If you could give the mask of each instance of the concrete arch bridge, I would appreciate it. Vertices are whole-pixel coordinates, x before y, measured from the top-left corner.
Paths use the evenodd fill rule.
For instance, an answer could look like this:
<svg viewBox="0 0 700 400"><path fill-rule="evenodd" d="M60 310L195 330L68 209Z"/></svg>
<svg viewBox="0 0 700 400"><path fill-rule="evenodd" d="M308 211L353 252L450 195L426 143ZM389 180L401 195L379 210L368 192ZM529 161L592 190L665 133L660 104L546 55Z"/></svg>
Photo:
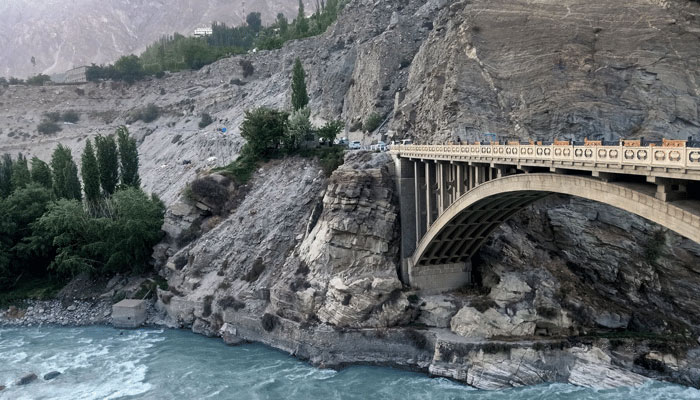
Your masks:
<svg viewBox="0 0 700 400"><path fill-rule="evenodd" d="M580 146L558 141L551 145L511 143L507 144L429 145L394 146L390 151L395 160L400 198L402 233L402 279L414 288L434 292L458 288L470 281L470 260L491 233L514 214L531 204L551 194L565 194L604 203L641 216L700 243L700 148L688 147L686 141L664 141L661 145L643 146L637 141L621 141L619 145L608 146L592 141Z"/></svg>

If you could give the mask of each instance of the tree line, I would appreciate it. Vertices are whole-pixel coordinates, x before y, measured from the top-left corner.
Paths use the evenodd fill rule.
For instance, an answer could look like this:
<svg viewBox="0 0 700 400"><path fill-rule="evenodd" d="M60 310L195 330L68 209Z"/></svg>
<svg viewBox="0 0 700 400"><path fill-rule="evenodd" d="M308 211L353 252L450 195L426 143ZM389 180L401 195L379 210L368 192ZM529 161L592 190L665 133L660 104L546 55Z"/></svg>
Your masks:
<svg viewBox="0 0 700 400"><path fill-rule="evenodd" d="M30 161L20 153L14 160L8 153L0 161L0 291L9 290L26 280L41 279L63 280L80 273L88 273L94 276L110 276L116 273L147 271L153 246L162 238L161 229L165 206L155 195L148 196L140 188L137 145L125 127L120 127L114 135L96 137L94 141L87 139L80 161L80 172L69 148L59 144L54 150L49 164L34 156Z"/></svg>
<svg viewBox="0 0 700 400"><path fill-rule="evenodd" d="M253 49L271 50L281 48L285 42L317 35L323 33L335 21L344 4L343 0L326 0L318 3L316 11L310 16L306 16L303 3L299 0L298 16L291 22L281 13L277 15L276 21L268 26L263 26L260 13L250 13L246 18L246 24L238 27L229 27L225 24L217 23L212 24L212 34L205 37L188 37L178 34L163 37L149 46L140 56L132 55L124 56L112 65L90 65L86 73L88 81L118 80L130 83L143 79L148 76L162 77L166 71L175 72L188 69L199 69L220 59L234 55L244 54Z"/></svg>

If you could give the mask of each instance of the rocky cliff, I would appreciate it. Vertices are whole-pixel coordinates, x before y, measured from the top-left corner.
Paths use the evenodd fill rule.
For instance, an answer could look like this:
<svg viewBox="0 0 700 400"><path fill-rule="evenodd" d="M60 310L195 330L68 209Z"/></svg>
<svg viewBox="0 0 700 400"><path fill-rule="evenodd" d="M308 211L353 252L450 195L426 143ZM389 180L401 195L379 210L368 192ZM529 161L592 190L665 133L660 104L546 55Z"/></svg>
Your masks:
<svg viewBox="0 0 700 400"><path fill-rule="evenodd" d="M246 108L263 105L283 108L288 103L291 63L298 55L306 67L314 121L344 118L350 137L370 141L386 137L412 137L420 142L439 143L457 136L472 140L487 132L522 138L686 137L698 131L700 5L695 2L638 0L573 2L400 0L380 2L350 1L336 24L320 37L290 43L281 50L223 60L199 71L181 73L127 87L118 84L2 89L0 151L22 151L46 157L57 141L67 144L78 152L85 137L111 131L149 101L161 107L161 117L153 123L134 122L130 128L139 138L145 188L159 193L169 206L165 228L168 236L155 253L160 272L168 278L169 290L159 292L158 306L170 323L234 342L258 340L329 367L356 362L400 365L458 379L480 388L495 388L553 381L600 387L640 383L650 376L700 387L700 364L698 304L700 246L644 220L618 210L577 199L553 197L531 207L500 227L473 261L473 285L451 293L428 295L411 291L398 280L398 214L390 161L384 154L348 153L345 164L328 179L313 160L283 159L261 167L251 184L241 188L209 170L234 160L242 143L237 129ZM32 132L44 111L73 109L80 111L82 119L51 138ZM378 134L366 135L348 129L374 112L389 118ZM226 199L217 203L204 193L190 195L183 189L195 179ZM217 122L205 130L197 127L199 113L210 112ZM251 60L255 75L244 77L238 61ZM227 126L227 135L215 130Z"/></svg>

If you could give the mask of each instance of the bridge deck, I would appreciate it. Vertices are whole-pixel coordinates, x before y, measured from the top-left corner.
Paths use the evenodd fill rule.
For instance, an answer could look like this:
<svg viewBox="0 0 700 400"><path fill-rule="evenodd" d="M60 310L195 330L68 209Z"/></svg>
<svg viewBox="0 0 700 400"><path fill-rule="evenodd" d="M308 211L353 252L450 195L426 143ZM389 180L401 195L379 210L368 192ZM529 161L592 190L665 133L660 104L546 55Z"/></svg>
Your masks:
<svg viewBox="0 0 700 400"><path fill-rule="evenodd" d="M700 181L700 148L648 146L639 147L611 146L538 145L478 145L400 145L392 147L391 152L399 157L413 159L468 162L489 164L493 167L500 165L523 167L594 171L602 173L647 176Z"/></svg>

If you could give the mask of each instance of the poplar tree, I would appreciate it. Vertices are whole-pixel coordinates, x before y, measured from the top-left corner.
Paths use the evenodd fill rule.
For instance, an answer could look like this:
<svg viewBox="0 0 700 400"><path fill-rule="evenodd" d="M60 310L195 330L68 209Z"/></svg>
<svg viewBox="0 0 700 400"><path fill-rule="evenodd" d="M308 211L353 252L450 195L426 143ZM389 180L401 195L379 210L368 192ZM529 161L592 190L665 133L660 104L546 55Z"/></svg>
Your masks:
<svg viewBox="0 0 700 400"><path fill-rule="evenodd" d="M53 178L53 190L56 197L59 198L81 200L82 196L77 166L73 160L70 149L60 144L53 152L51 163Z"/></svg>
<svg viewBox="0 0 700 400"><path fill-rule="evenodd" d="M48 165L43 161L37 157L33 157L31 161L31 181L37 183L45 188L50 189L52 188L52 180L51 171Z"/></svg>
<svg viewBox="0 0 700 400"><path fill-rule="evenodd" d="M305 14L303 2L302 0L299 0L299 7L298 14L295 25L298 36L303 36L307 34L309 27Z"/></svg>
<svg viewBox="0 0 700 400"><path fill-rule="evenodd" d="M138 171L139 166L138 151L136 141L130 137L128 130L125 126L122 126L117 129L117 137L119 152L121 172L121 181L122 185L137 188L140 186L140 179Z"/></svg>
<svg viewBox="0 0 700 400"><path fill-rule="evenodd" d="M6 153L4 154L0 163L0 198L4 198L9 196L12 191L12 177L13 161L10 155Z"/></svg>
<svg viewBox="0 0 700 400"><path fill-rule="evenodd" d="M309 98L307 92L305 78L305 73L301 61L297 58L293 67L292 84L292 104L294 112L308 106Z"/></svg>
<svg viewBox="0 0 700 400"><path fill-rule="evenodd" d="M27 159L20 153L17 159L14 163L12 169L12 173L11 182L13 191L19 189L26 187L31 181L31 177L30 172L28 166Z"/></svg>
<svg viewBox="0 0 700 400"><path fill-rule="evenodd" d="M84 187L85 197L88 202L93 203L97 202L100 198L100 179L98 163L93 148L91 140L88 138L83 152L81 162L81 171Z"/></svg>
<svg viewBox="0 0 700 400"><path fill-rule="evenodd" d="M95 139L96 149L96 156L99 170L100 184L105 195L111 195L115 192L119 177L119 172L117 148L116 142L112 136L103 137L98 135Z"/></svg>

